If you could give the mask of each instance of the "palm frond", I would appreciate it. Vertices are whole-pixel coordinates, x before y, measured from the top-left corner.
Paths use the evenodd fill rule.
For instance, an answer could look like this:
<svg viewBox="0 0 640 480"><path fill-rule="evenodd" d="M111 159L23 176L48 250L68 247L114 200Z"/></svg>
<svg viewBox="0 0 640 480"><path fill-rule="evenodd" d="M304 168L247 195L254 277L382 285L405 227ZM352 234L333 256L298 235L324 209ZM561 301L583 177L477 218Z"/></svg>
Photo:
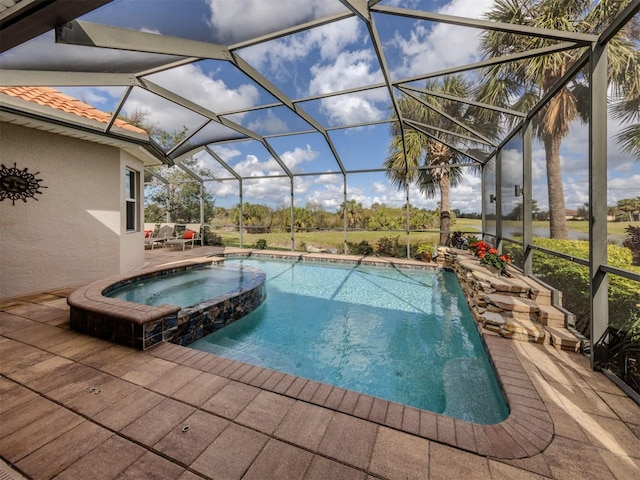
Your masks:
<svg viewBox="0 0 640 480"><path fill-rule="evenodd" d="M635 124L628 126L618 133L615 138L620 144L622 150L632 155L636 161L640 161L640 124Z"/></svg>

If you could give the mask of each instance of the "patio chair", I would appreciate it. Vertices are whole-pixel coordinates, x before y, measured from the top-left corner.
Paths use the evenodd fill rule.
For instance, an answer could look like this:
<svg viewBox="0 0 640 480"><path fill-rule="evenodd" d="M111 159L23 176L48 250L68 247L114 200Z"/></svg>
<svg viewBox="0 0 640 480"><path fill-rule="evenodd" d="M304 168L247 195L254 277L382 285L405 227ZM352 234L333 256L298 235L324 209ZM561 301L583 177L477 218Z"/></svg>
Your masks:
<svg viewBox="0 0 640 480"><path fill-rule="evenodd" d="M158 244L164 246L165 242L173 238L175 223L162 223L156 235L151 234L148 238L146 235L146 227L145 230L145 247L149 245L153 251L154 246Z"/></svg>
<svg viewBox="0 0 640 480"><path fill-rule="evenodd" d="M195 241L200 241L201 223L195 224L186 224L185 232L181 238L176 238L170 239L166 241L165 245L174 247L177 246L182 246L182 250L184 251L187 244L190 244L192 249L193 248Z"/></svg>
<svg viewBox="0 0 640 480"><path fill-rule="evenodd" d="M149 238L153 237L156 229L157 224L153 223L144 223L144 228L145 238Z"/></svg>

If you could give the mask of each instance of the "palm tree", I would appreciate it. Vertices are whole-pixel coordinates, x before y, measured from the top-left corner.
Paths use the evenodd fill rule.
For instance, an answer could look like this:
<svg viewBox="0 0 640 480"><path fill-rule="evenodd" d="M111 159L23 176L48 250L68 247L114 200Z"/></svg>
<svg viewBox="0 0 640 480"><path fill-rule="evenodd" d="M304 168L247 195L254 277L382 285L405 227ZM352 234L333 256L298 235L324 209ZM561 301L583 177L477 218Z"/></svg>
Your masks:
<svg viewBox="0 0 640 480"><path fill-rule="evenodd" d="M640 196L633 198L622 199L617 202L617 210L620 212L627 213L629 222L633 221L633 213L640 210Z"/></svg>
<svg viewBox="0 0 640 480"><path fill-rule="evenodd" d="M546 156L551 238L567 238L567 231L560 156L561 141L569 132L571 122L577 119L587 120L589 97L585 95L588 80L584 74L579 74L552 98L534 120L535 133L544 143ZM596 4L589 0L496 0L494 7L486 14L489 20L511 23L540 28L596 34L601 33L631 0L601 0ZM481 100L526 112L541 99L559 79L563 77L582 53L581 49L542 56L532 60L495 65L486 70L478 95ZM625 98L627 103L619 107L618 117L627 120L639 117L632 105L637 105L640 98L640 58L637 46L640 35L637 17L621 29L609 45L609 78L613 94L619 98ZM497 56L537 48L551 44L549 40L495 31L483 34L480 49L485 56ZM627 132L627 150L639 149L638 128ZM492 112L485 112L485 121L500 122Z"/></svg>
<svg viewBox="0 0 640 480"><path fill-rule="evenodd" d="M627 126L615 136L624 151L630 154L638 160L640 160L640 93L636 93L635 96L630 92L622 99L616 102L613 107L613 113L614 117L621 120L626 123L636 122Z"/></svg>
<svg viewBox="0 0 640 480"><path fill-rule="evenodd" d="M440 192L440 245L447 245L450 232L450 188L459 184L464 176L460 167L451 167L450 165L470 161L470 158L448 145L459 143L454 135L437 132L424 126L424 130L444 141L440 142L414 128L410 128L405 124L403 138L396 113L391 116L394 121L391 127L393 136L390 147L390 153L384 164L387 169L387 176L393 185L400 189L405 189L412 184L417 184L421 192L429 198L434 198ZM420 100L408 95L402 96L399 100L399 108L403 119L415 122L451 132L468 134L459 125L425 105L426 103L444 112L451 118L462 120L467 107L463 103L420 94ZM425 89L469 99L472 90L471 85L460 76L445 76L441 84L434 80L428 80ZM420 170L419 167L435 167Z"/></svg>
<svg viewBox="0 0 640 480"><path fill-rule="evenodd" d="M348 222L348 226L350 229L357 228L361 223L364 217L363 207L362 203L357 201L353 199L349 199L346 203L344 201L341 205L338 211L341 215L344 215L346 209L347 218Z"/></svg>

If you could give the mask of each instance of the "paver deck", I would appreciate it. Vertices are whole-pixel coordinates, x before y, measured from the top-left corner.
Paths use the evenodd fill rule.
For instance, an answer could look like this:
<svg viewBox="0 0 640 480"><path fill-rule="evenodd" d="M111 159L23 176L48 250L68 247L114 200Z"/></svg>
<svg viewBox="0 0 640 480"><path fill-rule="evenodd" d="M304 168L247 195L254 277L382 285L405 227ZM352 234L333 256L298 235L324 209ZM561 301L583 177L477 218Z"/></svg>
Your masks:
<svg viewBox="0 0 640 480"><path fill-rule="evenodd" d="M175 345L161 345L144 353L83 335L68 329L68 308L64 300L74 289L67 289L0 302L0 458L0 477L46 479L362 479L579 479L640 479L640 408L602 374L591 370L586 357L545 346L492 337L485 337L511 407L510 419L496 426L473 425L273 371L236 362ZM221 252L213 247L198 247L185 251L162 249L147 250L147 262L152 266Z"/></svg>

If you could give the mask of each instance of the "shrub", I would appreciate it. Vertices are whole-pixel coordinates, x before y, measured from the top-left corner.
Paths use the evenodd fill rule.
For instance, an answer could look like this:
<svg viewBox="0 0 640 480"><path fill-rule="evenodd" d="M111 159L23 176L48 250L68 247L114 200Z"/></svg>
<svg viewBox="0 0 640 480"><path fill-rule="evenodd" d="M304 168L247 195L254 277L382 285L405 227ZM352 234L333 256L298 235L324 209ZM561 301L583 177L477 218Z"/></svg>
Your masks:
<svg viewBox="0 0 640 480"><path fill-rule="evenodd" d="M589 268L585 266L538 251L534 251L533 262L533 273L544 282L563 292L562 305L575 315L577 319L577 329L589 337ZM616 275L609 274L609 320L613 328L618 328L622 325L638 311L640 303L640 283ZM535 238L533 243L538 246L578 258L589 259L589 245L587 241ZM615 245L609 243L607 247L608 253L608 263L613 266L640 273L640 268L631 265L631 253L629 249ZM518 245L508 244L505 248L514 258L514 262L522 263L522 250Z"/></svg>
<svg viewBox="0 0 640 480"><path fill-rule="evenodd" d="M608 368L635 391L640 393L640 315L634 313L631 318L623 325L619 329L609 328L608 333L609 353Z"/></svg>
<svg viewBox="0 0 640 480"><path fill-rule="evenodd" d="M205 232L204 237L204 244L206 245L217 246L222 246L223 242L222 238L219 234L212 232Z"/></svg>
<svg viewBox="0 0 640 480"><path fill-rule="evenodd" d="M267 242L266 240L261 238L257 240L254 246L254 248L258 249L263 250L267 248Z"/></svg>
<svg viewBox="0 0 640 480"><path fill-rule="evenodd" d="M357 243L347 242L348 248L348 253L352 255L368 256L373 254L373 249L369 243L365 240L360 241L362 242Z"/></svg>
<svg viewBox="0 0 640 480"><path fill-rule="evenodd" d="M376 253L381 256L393 257L398 258L406 258L406 244L399 241L400 235L395 237L382 237L378 239Z"/></svg>
<svg viewBox="0 0 640 480"><path fill-rule="evenodd" d="M631 250L632 258L632 265L640 266L640 226L636 227L630 225L624 229L627 234L628 234L627 238L623 241L623 246Z"/></svg>

